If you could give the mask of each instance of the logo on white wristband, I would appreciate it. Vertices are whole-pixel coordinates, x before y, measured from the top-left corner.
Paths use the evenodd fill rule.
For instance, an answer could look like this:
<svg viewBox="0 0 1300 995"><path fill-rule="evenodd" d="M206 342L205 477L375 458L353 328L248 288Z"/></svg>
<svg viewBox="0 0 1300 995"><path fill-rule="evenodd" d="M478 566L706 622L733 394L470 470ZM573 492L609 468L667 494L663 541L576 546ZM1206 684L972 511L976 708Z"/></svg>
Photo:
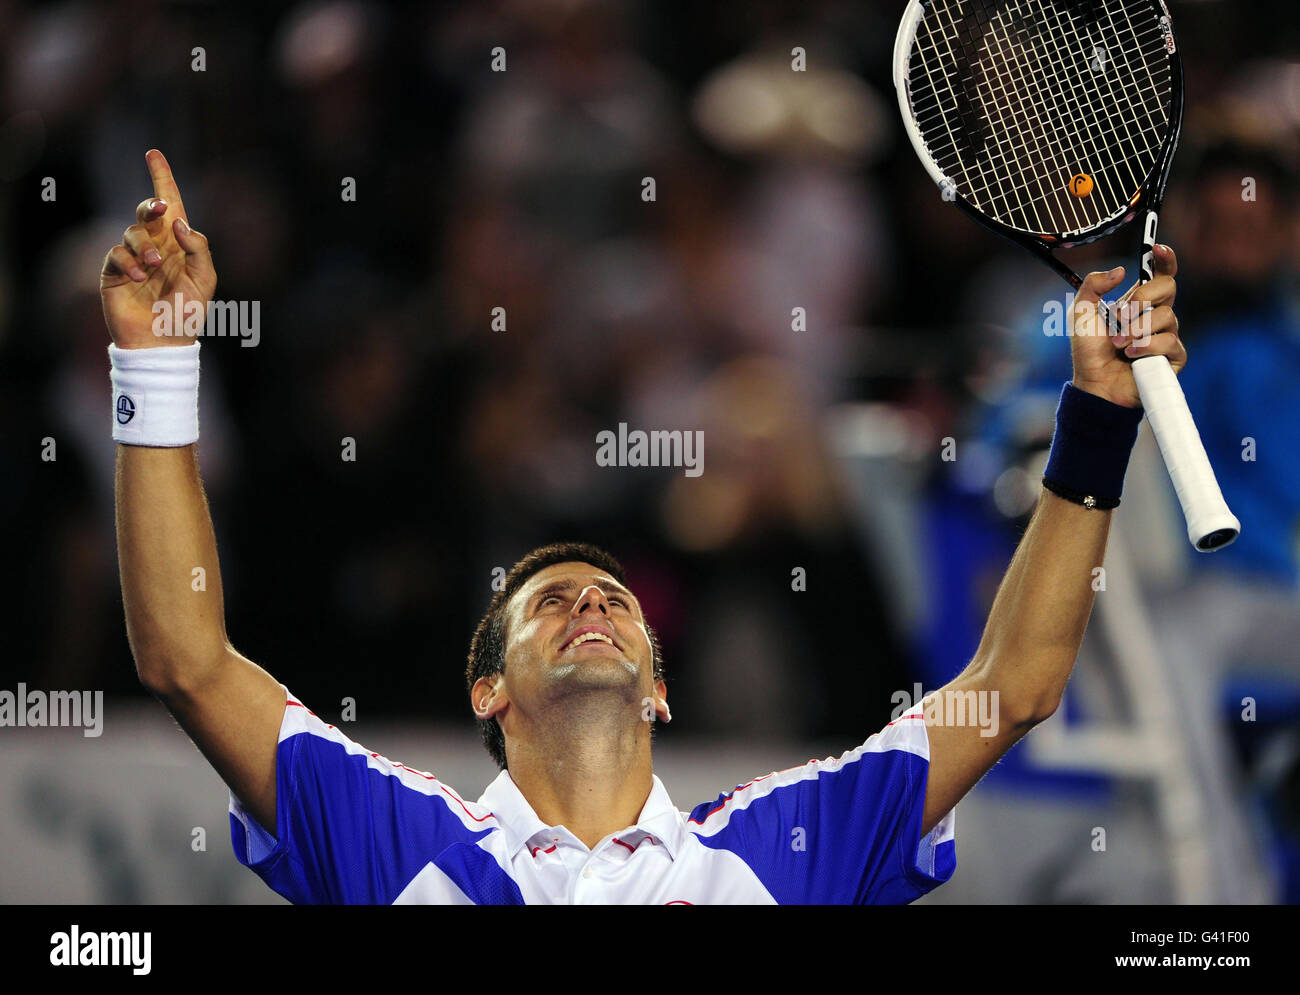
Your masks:
<svg viewBox="0 0 1300 995"><path fill-rule="evenodd" d="M135 415L136 411L136 405L130 396L124 394L119 395L115 406L117 422L124 425L130 422Z"/></svg>

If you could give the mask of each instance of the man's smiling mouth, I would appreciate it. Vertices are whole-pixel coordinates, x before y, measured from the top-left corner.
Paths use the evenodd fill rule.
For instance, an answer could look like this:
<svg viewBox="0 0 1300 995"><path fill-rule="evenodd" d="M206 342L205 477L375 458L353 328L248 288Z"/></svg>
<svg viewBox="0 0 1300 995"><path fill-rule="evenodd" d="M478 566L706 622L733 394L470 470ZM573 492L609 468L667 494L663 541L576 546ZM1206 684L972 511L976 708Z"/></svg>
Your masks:
<svg viewBox="0 0 1300 995"><path fill-rule="evenodd" d="M561 654L578 646L590 642L602 642L616 649L620 648L608 631L598 626L580 626L576 632L560 649Z"/></svg>

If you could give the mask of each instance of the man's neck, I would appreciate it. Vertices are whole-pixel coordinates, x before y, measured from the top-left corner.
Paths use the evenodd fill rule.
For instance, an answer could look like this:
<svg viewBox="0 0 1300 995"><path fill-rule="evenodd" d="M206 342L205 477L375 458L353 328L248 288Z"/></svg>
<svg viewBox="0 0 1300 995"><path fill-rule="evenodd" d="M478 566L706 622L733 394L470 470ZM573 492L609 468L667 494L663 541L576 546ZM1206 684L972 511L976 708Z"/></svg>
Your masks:
<svg viewBox="0 0 1300 995"><path fill-rule="evenodd" d="M549 826L563 825L590 849L606 837L636 823L653 785L648 723L636 721L630 724L611 722L609 715L551 714L544 724L538 723L512 737L508 773L539 818Z"/></svg>

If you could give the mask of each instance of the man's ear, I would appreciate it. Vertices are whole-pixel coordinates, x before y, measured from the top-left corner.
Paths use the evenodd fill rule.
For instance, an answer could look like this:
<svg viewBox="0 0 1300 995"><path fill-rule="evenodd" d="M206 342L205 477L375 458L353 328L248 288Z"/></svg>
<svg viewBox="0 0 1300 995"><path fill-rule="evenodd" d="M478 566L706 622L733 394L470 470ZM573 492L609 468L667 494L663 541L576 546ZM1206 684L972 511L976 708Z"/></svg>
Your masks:
<svg viewBox="0 0 1300 995"><path fill-rule="evenodd" d="M471 704L476 718L483 720L491 719L509 705L508 697L503 686L503 675L499 673L486 677L479 678L470 690Z"/></svg>
<svg viewBox="0 0 1300 995"><path fill-rule="evenodd" d="M655 713L658 720L666 723L671 721L671 715L666 698L666 684L662 679L654 682L655 700Z"/></svg>

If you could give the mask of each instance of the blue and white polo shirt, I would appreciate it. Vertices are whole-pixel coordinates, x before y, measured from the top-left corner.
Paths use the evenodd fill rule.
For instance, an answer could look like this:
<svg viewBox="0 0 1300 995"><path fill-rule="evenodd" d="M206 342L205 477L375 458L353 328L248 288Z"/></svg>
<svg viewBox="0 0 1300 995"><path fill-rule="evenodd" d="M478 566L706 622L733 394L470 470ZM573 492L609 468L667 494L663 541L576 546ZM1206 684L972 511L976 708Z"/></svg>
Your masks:
<svg viewBox="0 0 1300 995"><path fill-rule="evenodd" d="M317 717L289 692L277 748L277 838L266 832L231 793L229 810L235 855L278 893L294 903L439 904L706 904L909 903L949 879L955 870L954 809L924 838L920 832L928 770L928 738L919 706L844 755L761 776L687 812L678 811L657 775L637 822L590 849L562 826L546 826L503 770L477 801L468 801L437 778L369 751Z"/></svg>

